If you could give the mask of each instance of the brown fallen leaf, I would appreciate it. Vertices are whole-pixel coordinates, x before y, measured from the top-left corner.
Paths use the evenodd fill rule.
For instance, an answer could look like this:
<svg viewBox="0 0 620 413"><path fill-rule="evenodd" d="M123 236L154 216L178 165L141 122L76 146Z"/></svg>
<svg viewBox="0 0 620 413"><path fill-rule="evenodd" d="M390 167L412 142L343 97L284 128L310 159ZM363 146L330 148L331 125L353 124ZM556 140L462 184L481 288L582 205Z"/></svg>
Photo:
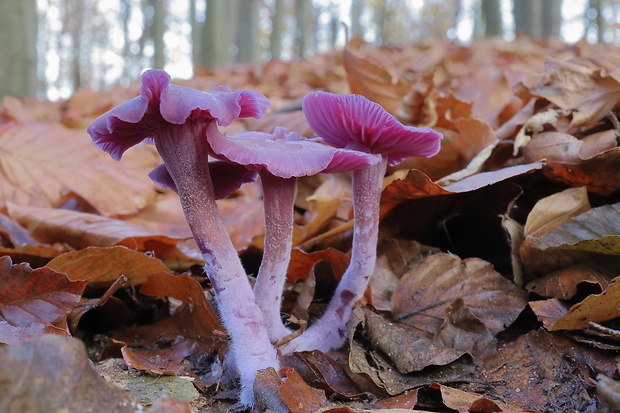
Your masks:
<svg viewBox="0 0 620 413"><path fill-rule="evenodd" d="M159 259L151 257L144 253L129 249L123 246L116 246L112 247L90 247L77 251L65 253L48 262L47 267L59 272L65 273L70 280L87 281L91 289L96 289L108 287L123 275L127 279L124 286L134 286L144 284L152 274L167 273L171 272Z"/></svg>
<svg viewBox="0 0 620 413"><path fill-rule="evenodd" d="M87 283L83 281L71 281L63 274L44 267L34 270L27 264L12 265L10 257L0 257L0 343L13 344L48 333L68 336L67 317L71 310L77 306Z"/></svg>
<svg viewBox="0 0 620 413"><path fill-rule="evenodd" d="M124 221L91 214L59 209L24 207L11 204L8 209L9 215L23 226L27 228L30 235L39 242L48 244L59 243L65 243L78 250L93 246L101 247L124 246L130 249L145 252L151 252L165 263L171 269L186 269L192 265L203 263L196 252L184 249L179 240Z"/></svg>
<svg viewBox="0 0 620 413"><path fill-rule="evenodd" d="M0 141L4 150L0 155L0 205L4 207L9 202L25 205L43 205L54 207L61 205L76 194L85 200L105 216L132 214L147 206L155 197L154 185L147 176L150 169L144 170L128 163L116 163L106 154L95 148L85 131L69 129L57 124L8 123L0 126Z"/></svg>
<svg viewBox="0 0 620 413"><path fill-rule="evenodd" d="M607 287L610 281L613 276L611 272L592 263L582 263L546 275L530 282L525 288L529 291L545 297L553 297L561 299L570 299L574 297L577 292L578 286L585 283L598 286L601 291Z"/></svg>
<svg viewBox="0 0 620 413"><path fill-rule="evenodd" d="M592 125L606 115L620 101L620 81L613 76L601 69L589 67L582 61L564 61L549 57L545 65L545 72L537 85L529 88L532 95L545 98L561 108L574 110L571 127L575 127Z"/></svg>
<svg viewBox="0 0 620 413"><path fill-rule="evenodd" d="M131 394L103 380L95 370L87 355L85 345L78 339L53 335L43 335L34 340L10 346L0 347L0 412L83 412L106 413L113 411L121 413L132 413L143 408Z"/></svg>
<svg viewBox="0 0 620 413"><path fill-rule="evenodd" d="M470 393L459 389L436 383L431 386L441 392L443 402L448 408L463 412L485 413L498 412L510 412L514 413L521 412L526 412L518 407L508 405L498 400L492 400L479 394ZM528 410L529 413L534 411Z"/></svg>
<svg viewBox="0 0 620 413"><path fill-rule="evenodd" d="M351 92L362 95L384 107L390 113L396 113L401 104L401 98L409 91L410 84L406 82L394 73L392 73L385 67L384 63L375 57L364 53L364 48L369 45L362 39L358 37L350 40L347 44L344 50L343 62L346 70Z"/></svg>
<svg viewBox="0 0 620 413"><path fill-rule="evenodd" d="M594 402L589 392L589 386L583 373L588 374L587 368L567 356L570 341L556 341L553 335L542 330L530 332L503 346L480 365L476 377L488 383L493 383L493 398L501 399L505 403L524 409L538 411L555 411L562 412L587 410ZM475 392L478 386L473 384L466 387Z"/></svg>
<svg viewBox="0 0 620 413"><path fill-rule="evenodd" d="M620 301L620 276L615 278L601 294L594 294L589 296L581 302L571 307L565 315L556 321L554 325L550 328L550 331L583 329L587 327L589 322L594 322L599 323L620 317L620 308L618 304Z"/></svg>
<svg viewBox="0 0 620 413"><path fill-rule="evenodd" d="M439 253L426 258L404 275L392 299L391 313L394 318L427 333L432 337L438 330L445 318L444 312L447 307L460 298L475 316L494 334L506 329L517 317L526 306L525 293L495 271L489 263L476 258L462 260L453 254Z"/></svg>
<svg viewBox="0 0 620 413"><path fill-rule="evenodd" d="M283 382L278 391L280 397L285 405L290 409L291 413L310 413L314 412L326 402L325 392L321 390L310 387L293 368L282 368L279 373L283 376Z"/></svg>

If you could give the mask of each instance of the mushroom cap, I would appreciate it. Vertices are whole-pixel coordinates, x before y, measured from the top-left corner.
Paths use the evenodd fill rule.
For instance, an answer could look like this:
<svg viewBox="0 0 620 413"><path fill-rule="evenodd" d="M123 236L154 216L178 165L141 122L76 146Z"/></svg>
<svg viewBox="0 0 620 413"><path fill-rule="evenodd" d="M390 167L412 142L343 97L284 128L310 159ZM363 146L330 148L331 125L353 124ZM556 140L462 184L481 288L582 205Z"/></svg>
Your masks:
<svg viewBox="0 0 620 413"><path fill-rule="evenodd" d="M314 133L330 145L341 148L349 148L381 155L388 158L388 165L395 165L410 157L430 157L436 154L440 149L441 134L427 127L417 127L405 126L378 104L360 95L339 95L326 92L312 92L305 96L302 106L303 111Z"/></svg>
<svg viewBox="0 0 620 413"><path fill-rule="evenodd" d="M328 173L344 172L358 169L364 166L376 164L381 160L379 156L353 150L336 148L324 144L318 139L307 139L294 132L286 132L285 128L277 127L273 133L253 132L248 132L233 136L225 136L215 127L210 125L207 130L211 147L215 155L230 162L242 165L249 169L259 171L263 170L282 178L288 178L314 175L321 172Z"/></svg>
<svg viewBox="0 0 620 413"><path fill-rule="evenodd" d="M218 125L227 126L240 117L251 117L258 118L264 115L269 105L268 99L256 91L232 91L227 87L217 87L210 93L169 83L171 78L164 70L147 70L141 76L142 85L140 89L140 95L121 104L100 116L89 126L87 130L96 146L109 153L114 159L119 160L127 149L143 141L152 144L155 136L161 129L171 125L182 125L189 121L215 121Z"/></svg>

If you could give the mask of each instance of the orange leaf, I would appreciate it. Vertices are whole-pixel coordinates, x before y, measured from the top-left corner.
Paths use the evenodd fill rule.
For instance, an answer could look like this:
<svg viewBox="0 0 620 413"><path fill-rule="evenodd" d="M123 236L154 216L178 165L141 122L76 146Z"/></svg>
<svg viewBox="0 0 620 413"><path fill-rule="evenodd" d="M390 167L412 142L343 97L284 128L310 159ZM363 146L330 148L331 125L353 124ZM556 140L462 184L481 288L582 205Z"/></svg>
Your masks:
<svg viewBox="0 0 620 413"><path fill-rule="evenodd" d="M34 270L27 264L12 265L10 257L0 257L0 323L0 342L12 344L47 333L69 335L66 325L66 317L78 303L87 283L82 281L71 281L63 274L44 267Z"/></svg>
<svg viewBox="0 0 620 413"><path fill-rule="evenodd" d="M85 131L68 129L58 124L40 124L11 123L0 126L0 144L2 148L0 152L0 207L12 202L24 205L59 206L75 194L84 199L104 215L121 215L134 213L148 205L155 198L154 186L147 176L148 171L128 164L115 162L108 155L94 147Z"/></svg>

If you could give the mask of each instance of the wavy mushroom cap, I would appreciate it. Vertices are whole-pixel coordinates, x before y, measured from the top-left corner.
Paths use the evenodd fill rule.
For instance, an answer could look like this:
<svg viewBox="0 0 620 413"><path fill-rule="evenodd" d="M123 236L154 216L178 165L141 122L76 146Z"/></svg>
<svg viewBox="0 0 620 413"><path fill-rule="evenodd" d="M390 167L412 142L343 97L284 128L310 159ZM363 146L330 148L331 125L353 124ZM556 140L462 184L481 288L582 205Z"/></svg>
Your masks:
<svg viewBox="0 0 620 413"><path fill-rule="evenodd" d="M236 136L225 136L215 127L209 126L207 133L209 137L209 142L215 155L230 162L243 165L249 169L258 171L265 170L275 176L283 178L310 176L319 173L332 173L350 171L369 165L373 165L380 161L379 156L348 149L335 148L324 144L317 139L307 139L294 132L286 132L285 128L278 127L273 133L251 132L242 133Z"/></svg>
<svg viewBox="0 0 620 413"><path fill-rule="evenodd" d="M430 157L438 153L440 149L441 134L429 128L405 126L378 104L360 95L339 95L326 92L312 92L305 96L302 106L303 111L314 133L330 145L341 148L348 148L381 155L387 157L389 165L395 165L410 157Z"/></svg>
<svg viewBox="0 0 620 413"><path fill-rule="evenodd" d="M164 70L148 70L142 74L140 95L123 103L100 116L89 126L87 130L96 146L109 153L114 159L119 160L127 149L143 141L152 143L158 132L167 126L185 124L189 122L214 121L221 126L227 126L239 117L251 117L258 118L264 115L269 106L269 101L260 93L253 91L233 91L229 88L220 86L209 92L171 84L169 75ZM199 127L196 132L201 132Z"/></svg>

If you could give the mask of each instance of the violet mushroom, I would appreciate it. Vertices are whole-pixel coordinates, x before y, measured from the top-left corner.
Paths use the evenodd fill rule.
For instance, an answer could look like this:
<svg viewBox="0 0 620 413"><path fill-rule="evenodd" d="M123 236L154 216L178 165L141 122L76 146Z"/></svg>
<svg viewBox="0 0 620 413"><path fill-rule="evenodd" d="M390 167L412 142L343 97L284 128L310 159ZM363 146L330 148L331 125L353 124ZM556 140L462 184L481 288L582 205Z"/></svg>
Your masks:
<svg viewBox="0 0 620 413"><path fill-rule="evenodd" d="M209 93L171 84L168 74L160 70L148 70L141 76L142 84L139 96L121 104L96 119L88 129L95 145L111 154L118 161L127 149L143 141L154 143L164 162L165 172L170 178L169 185L176 188L188 223L205 261L205 271L212 283L221 319L231 338L230 355L240 377L241 387L240 402L246 405L253 404L253 385L256 372L267 367L278 368L277 354L269 339L261 311L256 305L251 287L234 247L219 215L211 172L219 169L209 164L208 157L210 151L207 130L230 124L239 117L262 117L270 104L263 95L252 91L233 92L226 88L219 88ZM245 173L241 173L233 187L249 177ZM162 176L161 165L154 175ZM230 192L231 187L227 186L220 193Z"/></svg>
<svg viewBox="0 0 620 413"><path fill-rule="evenodd" d="M294 132L285 133L285 128L276 128L273 134L257 132L248 132L230 137L221 134L213 124L208 131L211 148L216 155L231 162L243 165L247 168L258 172L262 182L265 214L265 233L264 252L254 289L255 299L263 313L272 342L276 343L292 332L283 325L281 318L281 298L291 253L296 185L297 177L314 175L318 173L332 173L349 171L373 165L380 161L382 157L353 150L336 148L322 144L315 139L307 139Z"/></svg>
<svg viewBox="0 0 620 413"><path fill-rule="evenodd" d="M379 206L383 180L387 165L396 165L408 157L431 157L439 151L442 135L431 129L404 126L378 104L358 95L339 95L323 92L312 92L304 98L302 109L314 133L332 146L357 150L382 156L379 163L352 171L352 182L354 213L354 231L350 264L342 278L324 314L300 336L283 347L282 352L313 350L327 351L339 347L344 341L347 322L356 301L362 297L375 268L379 218Z"/></svg>

